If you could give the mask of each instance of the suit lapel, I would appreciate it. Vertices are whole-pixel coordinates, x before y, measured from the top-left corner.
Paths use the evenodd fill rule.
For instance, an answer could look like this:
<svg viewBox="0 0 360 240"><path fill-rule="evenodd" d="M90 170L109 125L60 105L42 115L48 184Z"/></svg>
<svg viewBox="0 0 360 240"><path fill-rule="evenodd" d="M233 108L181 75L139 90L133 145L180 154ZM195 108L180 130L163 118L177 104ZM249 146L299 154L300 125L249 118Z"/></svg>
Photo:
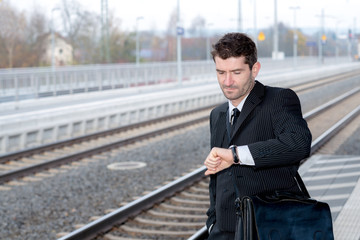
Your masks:
<svg viewBox="0 0 360 240"><path fill-rule="evenodd" d="M223 146L224 142L224 139L229 139L224 136L227 135L227 128L223 126L226 126L228 104L224 104L220 112L219 111L219 115L215 124L216 128L215 129L215 139L214 146Z"/></svg>
<svg viewBox="0 0 360 240"><path fill-rule="evenodd" d="M247 117L262 100L263 96L264 96L265 88L260 82L256 81L254 87L247 98L245 102L239 117L235 125L235 129L232 134L231 139L232 141L232 139Z"/></svg>

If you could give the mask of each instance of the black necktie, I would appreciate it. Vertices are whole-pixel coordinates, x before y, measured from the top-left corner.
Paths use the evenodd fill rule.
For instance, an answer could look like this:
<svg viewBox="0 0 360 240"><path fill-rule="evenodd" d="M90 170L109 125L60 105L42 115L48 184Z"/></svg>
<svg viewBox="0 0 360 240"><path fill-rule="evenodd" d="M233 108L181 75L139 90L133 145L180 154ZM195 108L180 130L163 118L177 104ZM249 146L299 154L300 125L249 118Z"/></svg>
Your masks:
<svg viewBox="0 0 360 240"><path fill-rule="evenodd" d="M238 118L240 114L240 111L236 108L235 107L232 111L231 117L230 120L232 121L230 121L232 132L233 130L235 125Z"/></svg>

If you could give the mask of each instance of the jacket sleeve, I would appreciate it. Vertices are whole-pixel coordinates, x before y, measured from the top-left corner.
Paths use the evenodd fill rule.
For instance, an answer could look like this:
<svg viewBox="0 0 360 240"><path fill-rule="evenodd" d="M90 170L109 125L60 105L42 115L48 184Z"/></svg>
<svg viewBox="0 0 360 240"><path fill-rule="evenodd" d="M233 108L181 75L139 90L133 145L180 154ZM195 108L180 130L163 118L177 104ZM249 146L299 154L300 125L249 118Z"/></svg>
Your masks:
<svg viewBox="0 0 360 240"><path fill-rule="evenodd" d="M210 175L209 192L210 202L210 206L206 214L207 214L208 218L206 222L206 225L209 230L210 226L214 224L216 220L215 202L216 196L215 194L216 190L216 174L214 175Z"/></svg>
<svg viewBox="0 0 360 240"><path fill-rule="evenodd" d="M269 167L288 165L299 164L301 160L309 156L310 154L312 137L306 121L303 119L301 109L300 100L294 91L290 89L283 89L273 94L271 100L267 99L271 104L266 106L269 108L269 115L262 117L270 121L273 129L274 138L268 140L255 142L248 145L250 151L254 159L256 168Z"/></svg>
<svg viewBox="0 0 360 240"><path fill-rule="evenodd" d="M208 218L206 222L207 229L209 229L211 225L212 225L215 223L216 219L215 204L216 194L216 174L214 175L210 175L209 191L210 205L208 210L206 214L207 214ZM210 115L210 132L211 140L210 144L211 148L214 147L213 144L212 133L213 129L212 126L213 126L212 122L213 110Z"/></svg>

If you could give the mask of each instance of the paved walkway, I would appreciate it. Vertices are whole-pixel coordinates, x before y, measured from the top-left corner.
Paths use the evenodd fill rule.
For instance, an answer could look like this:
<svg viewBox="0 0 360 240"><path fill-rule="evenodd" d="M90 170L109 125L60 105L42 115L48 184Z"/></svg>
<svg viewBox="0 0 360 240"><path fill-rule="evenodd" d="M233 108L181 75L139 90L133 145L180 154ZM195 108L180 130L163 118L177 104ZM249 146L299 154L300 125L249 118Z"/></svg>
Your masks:
<svg viewBox="0 0 360 240"><path fill-rule="evenodd" d="M318 200L326 202L329 204L332 214L335 240L360 240L360 156L338 156L314 155L304 164L301 166L299 171L312 197Z"/></svg>

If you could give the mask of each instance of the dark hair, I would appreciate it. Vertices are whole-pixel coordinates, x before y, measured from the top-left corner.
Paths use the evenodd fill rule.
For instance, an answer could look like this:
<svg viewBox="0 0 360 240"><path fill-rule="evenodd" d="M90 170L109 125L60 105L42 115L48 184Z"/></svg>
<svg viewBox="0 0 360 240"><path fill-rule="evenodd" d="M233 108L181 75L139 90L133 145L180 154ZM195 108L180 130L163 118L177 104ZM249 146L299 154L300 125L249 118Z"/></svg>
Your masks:
<svg viewBox="0 0 360 240"><path fill-rule="evenodd" d="M226 59L232 57L240 57L245 56L245 64L249 64L250 70L257 61L257 51L255 43L246 35L242 33L228 33L218 40L218 42L213 45L213 51L211 52L214 62L216 55L223 59Z"/></svg>

